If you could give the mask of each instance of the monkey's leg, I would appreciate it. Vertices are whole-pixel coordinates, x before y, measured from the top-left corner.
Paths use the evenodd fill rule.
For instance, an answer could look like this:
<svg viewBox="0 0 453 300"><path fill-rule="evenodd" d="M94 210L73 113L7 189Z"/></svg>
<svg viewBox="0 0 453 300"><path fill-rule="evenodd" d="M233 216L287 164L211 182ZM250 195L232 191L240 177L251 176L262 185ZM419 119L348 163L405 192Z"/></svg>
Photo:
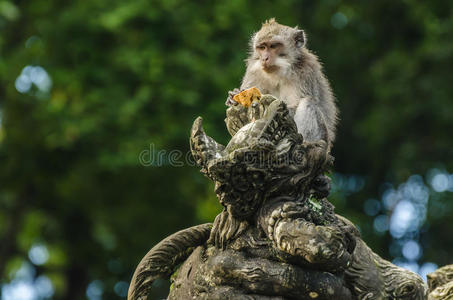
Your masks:
<svg viewBox="0 0 453 300"><path fill-rule="evenodd" d="M324 117L321 112L316 106L312 99L307 98L303 98L298 105L294 116L294 120L297 126L298 132L302 134L304 141L309 142L313 142L321 140L325 140L329 143L328 133Z"/></svg>

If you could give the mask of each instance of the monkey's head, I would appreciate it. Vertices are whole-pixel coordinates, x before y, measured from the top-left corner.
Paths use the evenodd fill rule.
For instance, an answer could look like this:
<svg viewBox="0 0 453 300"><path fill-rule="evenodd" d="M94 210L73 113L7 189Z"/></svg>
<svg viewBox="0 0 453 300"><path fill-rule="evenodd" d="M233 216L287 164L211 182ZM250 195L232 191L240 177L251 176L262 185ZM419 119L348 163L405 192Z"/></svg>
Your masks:
<svg viewBox="0 0 453 300"><path fill-rule="evenodd" d="M252 57L249 63L252 63L254 68L261 69L267 73L273 73L279 71L287 71L291 65L295 63L300 56L305 45L306 39L304 31L299 29L296 27L294 28L277 23L274 18L272 18L264 23L259 31L253 35L251 41L252 53Z"/></svg>

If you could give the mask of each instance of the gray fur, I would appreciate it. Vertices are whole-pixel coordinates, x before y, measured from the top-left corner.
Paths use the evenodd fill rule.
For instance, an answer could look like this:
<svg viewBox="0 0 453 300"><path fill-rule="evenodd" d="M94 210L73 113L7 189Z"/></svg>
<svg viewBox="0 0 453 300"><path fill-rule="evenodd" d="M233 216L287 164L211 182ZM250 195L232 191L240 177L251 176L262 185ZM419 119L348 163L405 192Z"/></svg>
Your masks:
<svg viewBox="0 0 453 300"><path fill-rule="evenodd" d="M279 24L274 19L265 22L260 30L252 36L250 44L251 55L246 61L247 69L240 88L242 90L256 86L263 94L271 94L287 103L290 113L294 118L299 131L306 141L317 141L322 133L316 130L324 130L322 123L326 124L330 145L335 139L336 126L338 119L338 112L330 85L323 73L321 64L316 56L305 47L306 39L304 32L303 37L304 44L300 46L301 30ZM283 44L285 56L279 57L276 63L279 67L277 71L270 73L265 72L259 65L260 59L255 47L259 42L277 40ZM324 123L317 117L320 113L322 117Z"/></svg>

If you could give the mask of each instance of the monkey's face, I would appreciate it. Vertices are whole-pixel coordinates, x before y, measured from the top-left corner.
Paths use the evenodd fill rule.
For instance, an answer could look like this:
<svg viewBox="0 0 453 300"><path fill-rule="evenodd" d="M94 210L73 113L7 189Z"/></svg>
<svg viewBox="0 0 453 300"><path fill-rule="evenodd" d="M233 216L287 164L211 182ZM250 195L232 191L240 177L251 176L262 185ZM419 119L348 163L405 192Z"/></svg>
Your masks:
<svg viewBox="0 0 453 300"><path fill-rule="evenodd" d="M263 70L268 73L272 73L287 65L286 61L287 59L286 47L282 42L274 40L265 41L257 45L255 50L258 54L260 63Z"/></svg>
<svg viewBox="0 0 453 300"><path fill-rule="evenodd" d="M253 58L254 62L253 69L261 69L268 74L273 73L286 74L293 64L296 63L305 44L305 36L304 31L297 28L293 28L279 24L274 20L272 19L264 23L262 28L252 37L253 53Z"/></svg>

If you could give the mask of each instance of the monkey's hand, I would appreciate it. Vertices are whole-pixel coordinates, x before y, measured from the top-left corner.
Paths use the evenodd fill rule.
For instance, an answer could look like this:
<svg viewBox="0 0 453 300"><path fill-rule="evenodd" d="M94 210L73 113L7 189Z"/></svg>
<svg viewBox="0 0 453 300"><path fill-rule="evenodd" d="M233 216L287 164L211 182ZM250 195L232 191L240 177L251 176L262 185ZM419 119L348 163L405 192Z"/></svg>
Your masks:
<svg viewBox="0 0 453 300"><path fill-rule="evenodd" d="M243 91L237 88L236 88L233 90L228 92L228 96L226 102L224 103L228 106L231 106L239 104L232 98L236 95Z"/></svg>

